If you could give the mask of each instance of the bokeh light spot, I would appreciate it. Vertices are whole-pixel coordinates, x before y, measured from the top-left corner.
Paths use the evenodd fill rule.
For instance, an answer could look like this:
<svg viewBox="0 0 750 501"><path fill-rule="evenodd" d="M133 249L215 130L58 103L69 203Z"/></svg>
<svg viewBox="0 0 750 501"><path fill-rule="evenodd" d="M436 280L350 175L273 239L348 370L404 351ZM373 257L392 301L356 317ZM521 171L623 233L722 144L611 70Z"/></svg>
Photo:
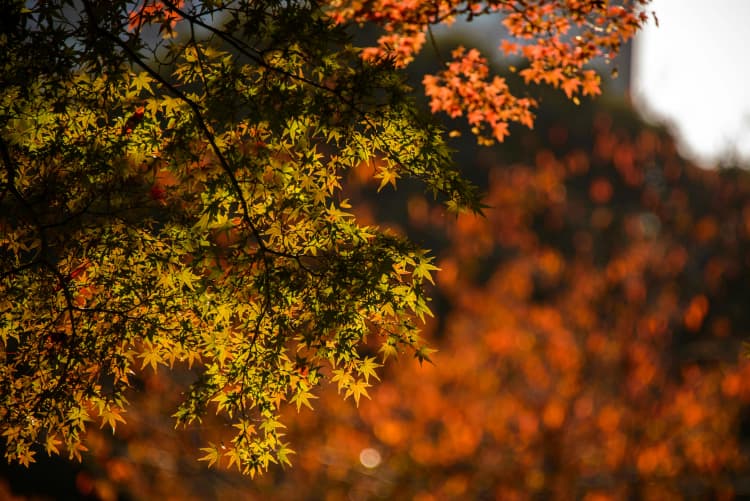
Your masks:
<svg viewBox="0 0 750 501"><path fill-rule="evenodd" d="M373 469L379 466L382 460L382 456L378 450L371 448L364 448L360 453L359 458L362 465L367 468Z"/></svg>

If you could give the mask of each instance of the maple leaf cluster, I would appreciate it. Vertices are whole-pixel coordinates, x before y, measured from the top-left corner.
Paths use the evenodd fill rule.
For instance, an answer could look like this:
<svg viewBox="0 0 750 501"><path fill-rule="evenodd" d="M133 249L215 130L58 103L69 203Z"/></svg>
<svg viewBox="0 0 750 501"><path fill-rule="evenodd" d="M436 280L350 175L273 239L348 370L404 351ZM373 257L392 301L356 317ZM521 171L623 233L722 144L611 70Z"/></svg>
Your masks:
<svg viewBox="0 0 750 501"><path fill-rule="evenodd" d="M492 140L484 138L480 135L480 130L486 127L490 129L494 140L501 142L509 135L508 124L515 121L532 129L533 121L532 109L536 104L536 100L529 98L514 99L510 96L507 82L497 75L488 83L489 72L486 59L482 57L476 49L472 49L467 52L462 47L453 51L453 60L439 76L426 75L423 80L432 112L443 111L453 118L465 115L474 133L480 136L480 143L493 144Z"/></svg>
<svg viewBox="0 0 750 501"><path fill-rule="evenodd" d="M144 0L142 3L131 10L128 19L128 30L131 32L138 32L146 26L152 24L158 25L160 35L166 37L175 35L175 28L177 24L183 17L176 11L184 7L184 0L177 0L173 2L164 2L160 0Z"/></svg>
<svg viewBox="0 0 750 501"><path fill-rule="evenodd" d="M580 96L595 96L601 94L601 78L588 64L599 57L610 61L648 18L644 9L650 0L630 0L615 6L603 1L577 0L556 1L534 0L498 0L482 3L456 1L438 2L376 0L372 2L359 0L333 0L329 2L332 18L339 23L355 22L377 24L385 31L377 45L364 50L363 57L372 59L391 58L397 66L407 66L424 47L427 36L432 37L431 27L464 19L469 21L486 16L497 18L507 34L497 45L506 56L520 57L523 68L518 72L526 83L544 83L563 90L566 96L578 102ZM532 108L537 104L534 100L514 94L503 78L491 75L486 58L480 56L477 50L460 48L451 52L451 58L440 71L433 75L425 75L423 82L433 111L443 111L452 117L465 115L482 144L505 139L509 123L519 123L528 127L533 125Z"/></svg>

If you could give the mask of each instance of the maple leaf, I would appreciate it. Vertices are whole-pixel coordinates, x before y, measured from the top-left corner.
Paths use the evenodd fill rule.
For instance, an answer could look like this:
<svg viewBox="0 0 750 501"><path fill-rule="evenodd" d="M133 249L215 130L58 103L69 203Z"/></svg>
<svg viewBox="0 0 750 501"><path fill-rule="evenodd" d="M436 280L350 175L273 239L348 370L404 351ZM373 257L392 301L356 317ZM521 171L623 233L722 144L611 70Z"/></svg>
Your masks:
<svg viewBox="0 0 750 501"><path fill-rule="evenodd" d="M48 455L50 456L54 454L59 455L60 454L59 449L56 447L62 443L58 438L56 434L49 434L45 440L45 449Z"/></svg>
<svg viewBox="0 0 750 501"><path fill-rule="evenodd" d="M580 87L581 83L580 79L573 77L575 78L568 78L563 81L560 85L564 91L567 97L570 98L578 92L578 88Z"/></svg>
<svg viewBox="0 0 750 501"><path fill-rule="evenodd" d="M28 450L18 455L17 459L18 463L28 468L30 464L36 462L34 456L36 452L32 450Z"/></svg>
<svg viewBox="0 0 750 501"><path fill-rule="evenodd" d="M417 349L414 355L421 365L425 361L430 362L428 363L433 363L430 357L430 355L436 352L437 350L432 348L426 347L422 347Z"/></svg>
<svg viewBox="0 0 750 501"><path fill-rule="evenodd" d="M242 463L241 454L240 456L240 451L233 447L224 453L224 456L229 458L228 465L227 463L227 468L231 468L235 464L239 472L241 471Z"/></svg>
<svg viewBox="0 0 750 501"><path fill-rule="evenodd" d="M397 181L400 177L398 173L394 170L389 168L381 168L378 172L374 177L377 179L382 179L378 187L378 191L381 191L386 185L390 184L396 190Z"/></svg>
<svg viewBox="0 0 750 501"><path fill-rule="evenodd" d="M290 455L295 454L295 451L289 448L289 444L281 444L277 452L278 462L283 466L291 466L292 464L289 458Z"/></svg>
<svg viewBox="0 0 750 501"><path fill-rule="evenodd" d="M296 404L298 413L303 405L307 407L311 410L313 409L312 405L309 400L318 398L317 396L308 391L299 390L292 398L289 402Z"/></svg>
<svg viewBox="0 0 750 501"><path fill-rule="evenodd" d="M201 448L200 451L207 453L203 456L198 458L198 461L204 461L208 462L208 468L219 462L221 455L221 451L211 442L209 442L209 447Z"/></svg>
<svg viewBox="0 0 750 501"><path fill-rule="evenodd" d="M163 364L164 360L160 353L155 347L151 347L149 350L142 353L140 355L143 361L141 367L141 369L145 368L149 364L155 373L156 372L159 364Z"/></svg>
<svg viewBox="0 0 750 501"><path fill-rule="evenodd" d="M145 72L141 72L133 76L131 80L131 86L138 92L145 89L150 93L152 93L151 84L154 80ZM135 112L140 112L141 116L143 113L143 107L139 107Z"/></svg>
<svg viewBox="0 0 750 501"><path fill-rule="evenodd" d="M582 92L584 96L590 95L591 96L601 95L602 91L601 92L600 78L594 71L589 71L584 74L584 79L582 83Z"/></svg>
<svg viewBox="0 0 750 501"><path fill-rule="evenodd" d="M367 380L362 379L351 382L347 387L344 398L348 398L349 396L353 396L356 406L358 407L361 395L370 398L366 388L371 387L371 385L365 381Z"/></svg>
<svg viewBox="0 0 750 501"><path fill-rule="evenodd" d="M117 408L106 408L100 415L102 422L100 428L102 428L106 425L110 426L114 435L116 427L117 422L126 423L125 419L121 415L121 410Z"/></svg>
<svg viewBox="0 0 750 501"><path fill-rule="evenodd" d="M382 354L382 359L384 363L388 358L397 356L398 352L397 348L393 345L388 343L383 343L378 351Z"/></svg>
<svg viewBox="0 0 750 501"><path fill-rule="evenodd" d="M358 365L357 370L360 375L364 376L365 382L369 382L369 377L371 376L379 380L379 377L377 376L376 369L382 366L382 365L375 362L375 357L367 357L362 360L362 362Z"/></svg>

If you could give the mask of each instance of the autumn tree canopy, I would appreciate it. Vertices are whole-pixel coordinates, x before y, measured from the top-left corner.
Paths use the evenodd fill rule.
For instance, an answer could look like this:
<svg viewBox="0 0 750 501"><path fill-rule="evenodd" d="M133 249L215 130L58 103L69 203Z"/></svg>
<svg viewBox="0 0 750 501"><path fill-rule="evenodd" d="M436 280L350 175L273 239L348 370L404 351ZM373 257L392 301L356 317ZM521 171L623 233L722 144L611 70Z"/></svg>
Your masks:
<svg viewBox="0 0 750 501"><path fill-rule="evenodd" d="M518 72L526 83L547 83L571 97L599 94L600 78L586 65L596 57L611 58L645 19L641 0L613 5L599 1L498 1L485 3L206 1L12 1L0 35L0 398L0 423L6 459L29 465L38 451L80 458L88 423L114 428L123 420L132 379L138 371L177 368L184 372L184 393L174 415L177 426L200 422L207 412L220 414L236 430L230 443L206 444L204 458L210 465L221 460L251 475L290 460L279 412L285 405L310 407L315 388L325 379L358 402L376 378L381 361L406 350L425 360L430 352L420 341L417 325L429 312L425 286L435 268L427 252L392 232L359 223L341 185L348 171L370 167L381 188L414 177L453 211L482 209L476 191L452 165L444 130L417 106L403 70L431 36L431 25L494 15L507 31L500 50L524 58ZM535 100L489 71L485 57L474 49L457 48L438 74L423 77L431 111L466 117L481 143L504 139L512 122L532 126ZM383 34L374 47L357 47L353 34L363 25L377 25ZM367 340L377 339L377 353L362 349Z"/></svg>

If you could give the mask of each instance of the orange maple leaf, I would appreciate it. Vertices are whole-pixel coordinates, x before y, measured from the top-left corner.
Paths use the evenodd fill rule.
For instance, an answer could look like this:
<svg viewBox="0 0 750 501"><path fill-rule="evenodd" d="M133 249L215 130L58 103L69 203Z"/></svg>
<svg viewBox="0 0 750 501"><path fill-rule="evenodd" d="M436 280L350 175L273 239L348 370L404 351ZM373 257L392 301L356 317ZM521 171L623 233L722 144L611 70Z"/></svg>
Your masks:
<svg viewBox="0 0 750 501"><path fill-rule="evenodd" d="M577 90L581 84L580 79L574 77L565 80L560 86L564 91L567 97L570 98L579 91Z"/></svg>

